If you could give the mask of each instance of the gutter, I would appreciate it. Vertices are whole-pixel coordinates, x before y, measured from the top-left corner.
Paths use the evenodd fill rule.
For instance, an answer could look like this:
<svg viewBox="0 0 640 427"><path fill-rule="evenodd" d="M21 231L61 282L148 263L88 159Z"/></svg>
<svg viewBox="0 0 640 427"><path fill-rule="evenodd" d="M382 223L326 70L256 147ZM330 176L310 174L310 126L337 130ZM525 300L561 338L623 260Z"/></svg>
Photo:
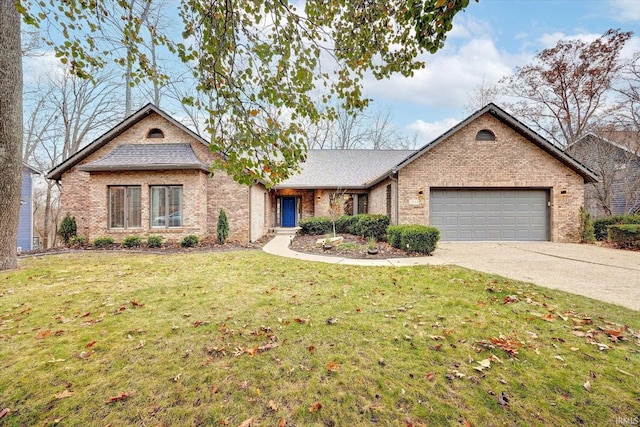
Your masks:
<svg viewBox="0 0 640 427"><path fill-rule="evenodd" d="M389 179L393 182L395 183L395 224L393 225L398 225L399 223L399 198L398 183L398 179L393 176L397 174L397 170L392 170L390 176L389 174Z"/></svg>

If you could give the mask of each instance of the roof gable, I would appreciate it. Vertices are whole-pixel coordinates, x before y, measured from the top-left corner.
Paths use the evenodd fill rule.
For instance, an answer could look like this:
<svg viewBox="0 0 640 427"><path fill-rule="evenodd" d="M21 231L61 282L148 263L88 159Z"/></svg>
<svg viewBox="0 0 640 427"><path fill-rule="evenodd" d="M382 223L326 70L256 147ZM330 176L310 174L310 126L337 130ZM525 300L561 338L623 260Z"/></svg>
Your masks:
<svg viewBox="0 0 640 427"><path fill-rule="evenodd" d="M583 177L585 182L598 182L597 175L575 159L555 146L521 122L493 103L490 103L483 108L477 111L435 139L407 158L401 163L396 166L395 171L397 171L408 165L477 119L481 116L488 113L508 126L547 153Z"/></svg>
<svg viewBox="0 0 640 427"><path fill-rule="evenodd" d="M125 132L136 124L142 121L152 113L156 113L187 134L203 144L208 146L208 142L191 130L154 105L149 103L83 148L63 161L48 172L46 176L50 179L60 180L63 173L69 170L98 150Z"/></svg>
<svg viewBox="0 0 640 427"><path fill-rule="evenodd" d="M604 131L600 132L591 132L579 139L568 147L569 148L583 143L589 139L592 138L611 145L636 156L640 157L640 136L637 132L623 131Z"/></svg>

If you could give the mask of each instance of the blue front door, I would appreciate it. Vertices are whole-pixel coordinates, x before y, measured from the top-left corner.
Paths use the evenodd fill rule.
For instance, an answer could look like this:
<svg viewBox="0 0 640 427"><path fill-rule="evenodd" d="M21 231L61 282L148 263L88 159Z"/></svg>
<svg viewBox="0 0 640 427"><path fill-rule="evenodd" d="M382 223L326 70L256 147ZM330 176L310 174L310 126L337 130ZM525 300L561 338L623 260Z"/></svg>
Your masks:
<svg viewBox="0 0 640 427"><path fill-rule="evenodd" d="M296 211L296 201L294 197L283 197L282 200L282 227L295 227Z"/></svg>

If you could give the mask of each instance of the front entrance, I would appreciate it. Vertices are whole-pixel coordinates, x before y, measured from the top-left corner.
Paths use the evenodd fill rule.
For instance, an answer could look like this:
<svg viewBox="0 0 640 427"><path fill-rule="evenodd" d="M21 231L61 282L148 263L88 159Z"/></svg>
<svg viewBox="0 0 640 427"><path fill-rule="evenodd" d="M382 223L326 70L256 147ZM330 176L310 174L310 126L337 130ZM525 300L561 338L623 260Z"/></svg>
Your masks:
<svg viewBox="0 0 640 427"><path fill-rule="evenodd" d="M282 227L296 227L296 197L282 197Z"/></svg>

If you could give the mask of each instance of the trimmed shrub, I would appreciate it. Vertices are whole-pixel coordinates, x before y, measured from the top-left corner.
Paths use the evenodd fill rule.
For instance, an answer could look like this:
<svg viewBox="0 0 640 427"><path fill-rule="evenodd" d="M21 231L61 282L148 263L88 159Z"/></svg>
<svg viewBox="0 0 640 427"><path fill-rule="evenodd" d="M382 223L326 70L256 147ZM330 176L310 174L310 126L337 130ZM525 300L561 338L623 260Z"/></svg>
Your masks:
<svg viewBox="0 0 640 427"><path fill-rule="evenodd" d="M79 247L84 246L88 243L87 238L80 236L76 236L71 238L70 237L69 244L70 246Z"/></svg>
<svg viewBox="0 0 640 427"><path fill-rule="evenodd" d="M622 224L618 225L612 225L607 228L608 232L608 240L623 247L640 247L640 224Z"/></svg>
<svg viewBox="0 0 640 427"><path fill-rule="evenodd" d="M299 222L299 225L303 234L314 235L324 235L332 232L333 228L331 219L327 217L313 217L311 218L304 219Z"/></svg>
<svg viewBox="0 0 640 427"><path fill-rule="evenodd" d="M141 237L136 235L132 235L134 236L129 236L125 237L122 243L122 246L128 248L132 248L141 246L142 240L141 242Z"/></svg>
<svg viewBox="0 0 640 427"><path fill-rule="evenodd" d="M65 244L69 244L70 239L77 236L77 226L75 218L70 215L70 213L67 213L61 222L59 228L57 232L60 237L61 237Z"/></svg>
<svg viewBox="0 0 640 427"><path fill-rule="evenodd" d="M581 234L581 238L583 242L595 242L595 232L593 219L591 213L587 211L584 207L580 207L579 216L580 214Z"/></svg>
<svg viewBox="0 0 640 427"><path fill-rule="evenodd" d="M346 233L353 234L351 230L354 223L358 221L360 215L341 215L336 221L336 233Z"/></svg>
<svg viewBox="0 0 640 427"><path fill-rule="evenodd" d="M358 219L351 227L351 234L354 234L362 236L366 238L372 237L380 241L386 233L386 230L389 225L389 218L385 215L361 214L363 215L358 215Z"/></svg>
<svg viewBox="0 0 640 427"><path fill-rule="evenodd" d="M226 213L223 208L221 209L217 220L217 239L220 244L224 244L229 234L229 224Z"/></svg>
<svg viewBox="0 0 640 427"><path fill-rule="evenodd" d="M162 246L162 240L163 240L162 236L156 235L149 235L147 239L147 246L151 248L158 248Z"/></svg>
<svg viewBox="0 0 640 427"><path fill-rule="evenodd" d="M194 247L199 243L199 239L198 236L194 235L186 235L182 240L180 244L183 247Z"/></svg>
<svg viewBox="0 0 640 427"><path fill-rule="evenodd" d="M402 231L404 226L399 225L395 225L387 227L386 234L387 242L392 246L397 248L401 248Z"/></svg>
<svg viewBox="0 0 640 427"><path fill-rule="evenodd" d="M100 237L102 238L97 238L93 240L93 246L96 248L104 248L114 243L114 239L110 237Z"/></svg>
<svg viewBox="0 0 640 427"><path fill-rule="evenodd" d="M440 233L437 228L420 225L400 225L387 227L387 239L392 246L411 252L423 253L430 255L435 249L440 237Z"/></svg>
<svg viewBox="0 0 640 427"><path fill-rule="evenodd" d="M608 234L607 227L611 225L620 224L640 224L640 215L615 215L617 216L612 216L600 218L594 221L594 229L595 237L598 241L602 241L608 239Z"/></svg>

